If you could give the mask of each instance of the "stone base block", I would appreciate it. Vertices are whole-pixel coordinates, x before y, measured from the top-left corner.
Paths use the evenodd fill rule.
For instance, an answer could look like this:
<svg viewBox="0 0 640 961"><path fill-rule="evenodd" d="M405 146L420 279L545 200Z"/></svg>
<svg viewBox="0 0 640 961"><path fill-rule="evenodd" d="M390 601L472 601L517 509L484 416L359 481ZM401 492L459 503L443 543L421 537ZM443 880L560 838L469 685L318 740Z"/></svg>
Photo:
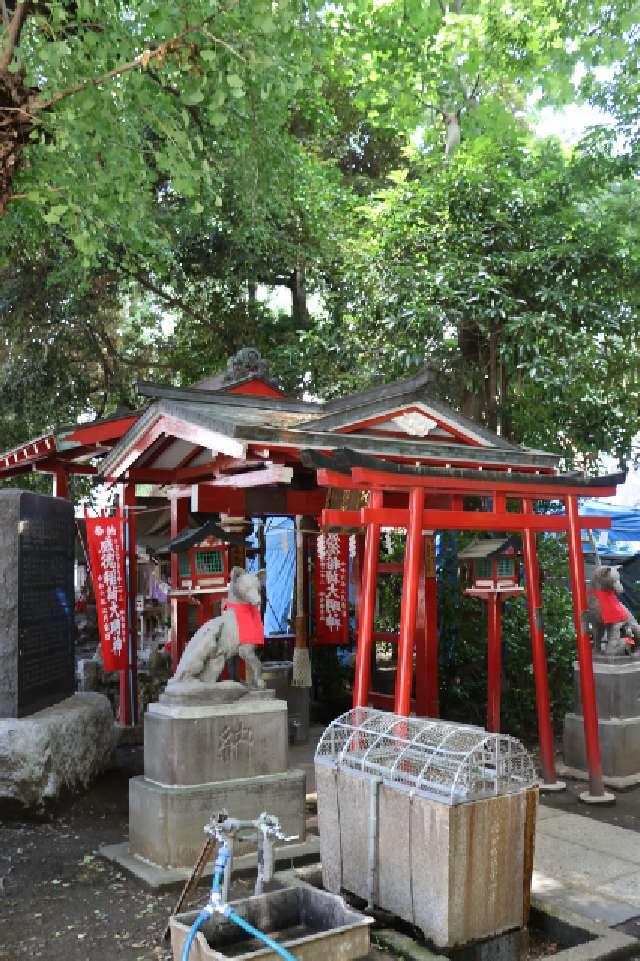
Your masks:
<svg viewBox="0 0 640 961"><path fill-rule="evenodd" d="M159 784L142 776L131 779L129 783L129 843L131 853L163 867L192 868L205 840L203 826L221 810L226 810L230 816L242 819L253 819L263 811L278 816L285 835L297 835L299 841L305 840L305 773L299 769L281 773L188 786L168 786ZM237 845L237 852L242 853L250 847Z"/></svg>
<svg viewBox="0 0 640 961"><path fill-rule="evenodd" d="M84 787L109 764L117 739L116 727L109 701L104 695L96 693L81 693L68 698L53 706L22 719L0 718L0 805L33 808L41 807L46 801L57 797L64 789L73 790Z"/></svg>
<svg viewBox="0 0 640 961"><path fill-rule="evenodd" d="M640 657L614 657L603 655L593 655L593 666L597 710L599 718L635 718L639 715L640 697ZM574 665L574 707L576 713L582 714L579 666L576 661Z"/></svg>
<svg viewBox="0 0 640 961"><path fill-rule="evenodd" d="M245 694L241 685L236 685L244 696L231 702L205 703L151 703L144 717L144 771L147 778L165 785L194 785L286 772L288 759L287 703L270 697L260 696L255 691ZM225 690L224 683L216 685Z"/></svg>
<svg viewBox="0 0 640 961"><path fill-rule="evenodd" d="M538 793L536 788L452 806L383 783L378 787L377 804L372 801L372 781L358 772L344 768L336 772L332 765L315 761L323 887L336 894L344 889L415 925L437 946L450 948L524 926L527 922L533 860L533 844Z"/></svg>
<svg viewBox="0 0 640 961"><path fill-rule="evenodd" d="M603 773L606 781L614 786L622 786L606 779L637 777L640 772L640 716L630 718L599 718L598 724ZM568 770L586 771L587 767L584 738L583 717L578 714L570 713L565 716L563 740L564 762Z"/></svg>

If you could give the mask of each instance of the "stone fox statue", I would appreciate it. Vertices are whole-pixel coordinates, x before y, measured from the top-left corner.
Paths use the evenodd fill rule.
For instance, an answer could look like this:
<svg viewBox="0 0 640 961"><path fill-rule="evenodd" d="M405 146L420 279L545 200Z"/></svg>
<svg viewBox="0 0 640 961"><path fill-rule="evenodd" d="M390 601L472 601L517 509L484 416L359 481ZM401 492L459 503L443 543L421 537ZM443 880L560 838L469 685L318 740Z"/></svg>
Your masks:
<svg viewBox="0 0 640 961"><path fill-rule="evenodd" d="M250 687L259 688L265 687L261 675L261 664L256 653L256 647L264 645L264 631L259 608L261 597L259 576L235 567L231 570L228 600L223 605L223 614L208 621L199 628L190 640L178 664L173 681L199 680L210 684L216 682L228 658L236 654L243 658L247 671L247 681Z"/></svg>
<svg viewBox="0 0 640 961"><path fill-rule="evenodd" d="M595 650L599 652L602 642L606 642L605 653L615 655L630 653L628 644L624 642L624 637L633 636L636 640L640 640L640 626L633 616L617 597L623 590L618 568L606 566L597 566L589 584L588 607L592 628L592 637Z"/></svg>

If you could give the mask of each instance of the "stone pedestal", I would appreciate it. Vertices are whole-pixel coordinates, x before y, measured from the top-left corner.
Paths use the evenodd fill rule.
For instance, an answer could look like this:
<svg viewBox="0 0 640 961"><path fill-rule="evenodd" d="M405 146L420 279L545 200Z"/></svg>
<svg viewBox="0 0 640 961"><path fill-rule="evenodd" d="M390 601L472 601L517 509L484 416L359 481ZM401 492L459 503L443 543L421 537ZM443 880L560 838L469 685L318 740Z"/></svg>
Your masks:
<svg viewBox="0 0 640 961"><path fill-rule="evenodd" d="M594 655L593 664L604 784L620 788L631 786L640 783L640 657ZM579 678L579 669L577 661L574 665L574 687L575 711L566 715L564 725L564 763L563 772L575 777L587 779L587 769Z"/></svg>
<svg viewBox="0 0 640 961"><path fill-rule="evenodd" d="M243 819L257 817L264 810L279 817L284 833L305 839L305 777L302 771L288 770L287 703L274 699L272 691L247 691L243 685L232 682L204 685L196 683L170 686L159 702L150 705L144 717L144 775L130 780L129 842L131 853L166 868L192 867L204 842L203 825L224 808L231 816ZM242 845L237 845L237 853L242 853Z"/></svg>

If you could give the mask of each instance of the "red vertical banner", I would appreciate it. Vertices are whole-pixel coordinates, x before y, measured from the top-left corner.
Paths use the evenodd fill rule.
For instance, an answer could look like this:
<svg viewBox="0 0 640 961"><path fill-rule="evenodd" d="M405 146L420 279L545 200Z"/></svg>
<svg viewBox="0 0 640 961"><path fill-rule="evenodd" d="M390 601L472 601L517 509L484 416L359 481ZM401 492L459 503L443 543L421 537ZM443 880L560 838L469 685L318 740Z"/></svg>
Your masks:
<svg viewBox="0 0 640 961"><path fill-rule="evenodd" d="M333 533L319 535L317 539L315 574L315 616L316 624L315 639L318 644L345 645L349 643L349 536Z"/></svg>
<svg viewBox="0 0 640 961"><path fill-rule="evenodd" d="M125 571L125 560L120 521L115 518L86 518L86 531L96 604L98 623L105 671L127 670L128 665L128 631L127 598Z"/></svg>

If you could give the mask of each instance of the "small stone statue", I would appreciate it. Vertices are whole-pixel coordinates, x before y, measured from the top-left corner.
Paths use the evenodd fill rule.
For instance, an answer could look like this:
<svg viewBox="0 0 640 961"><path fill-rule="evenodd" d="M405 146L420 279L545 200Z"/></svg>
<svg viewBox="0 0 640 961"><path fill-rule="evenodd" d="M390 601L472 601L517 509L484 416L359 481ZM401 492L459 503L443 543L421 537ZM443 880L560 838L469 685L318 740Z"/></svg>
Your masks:
<svg viewBox="0 0 640 961"><path fill-rule="evenodd" d="M256 647L264 645L264 631L259 609L261 594L259 576L234 566L231 571L228 600L221 615L208 621L199 628L189 642L179 662L175 674L168 686L178 682L198 680L210 685L217 681L227 659L236 654L243 658L246 666L248 687L264 688L261 663L256 654Z"/></svg>
<svg viewBox="0 0 640 961"><path fill-rule="evenodd" d="M631 646L626 638L632 637L640 641L640 626L633 616L617 597L623 590L618 568L609 566L598 565L590 581L588 599L588 607L591 623L594 649L599 652L602 644L606 643L605 654L618 656L631 653Z"/></svg>

